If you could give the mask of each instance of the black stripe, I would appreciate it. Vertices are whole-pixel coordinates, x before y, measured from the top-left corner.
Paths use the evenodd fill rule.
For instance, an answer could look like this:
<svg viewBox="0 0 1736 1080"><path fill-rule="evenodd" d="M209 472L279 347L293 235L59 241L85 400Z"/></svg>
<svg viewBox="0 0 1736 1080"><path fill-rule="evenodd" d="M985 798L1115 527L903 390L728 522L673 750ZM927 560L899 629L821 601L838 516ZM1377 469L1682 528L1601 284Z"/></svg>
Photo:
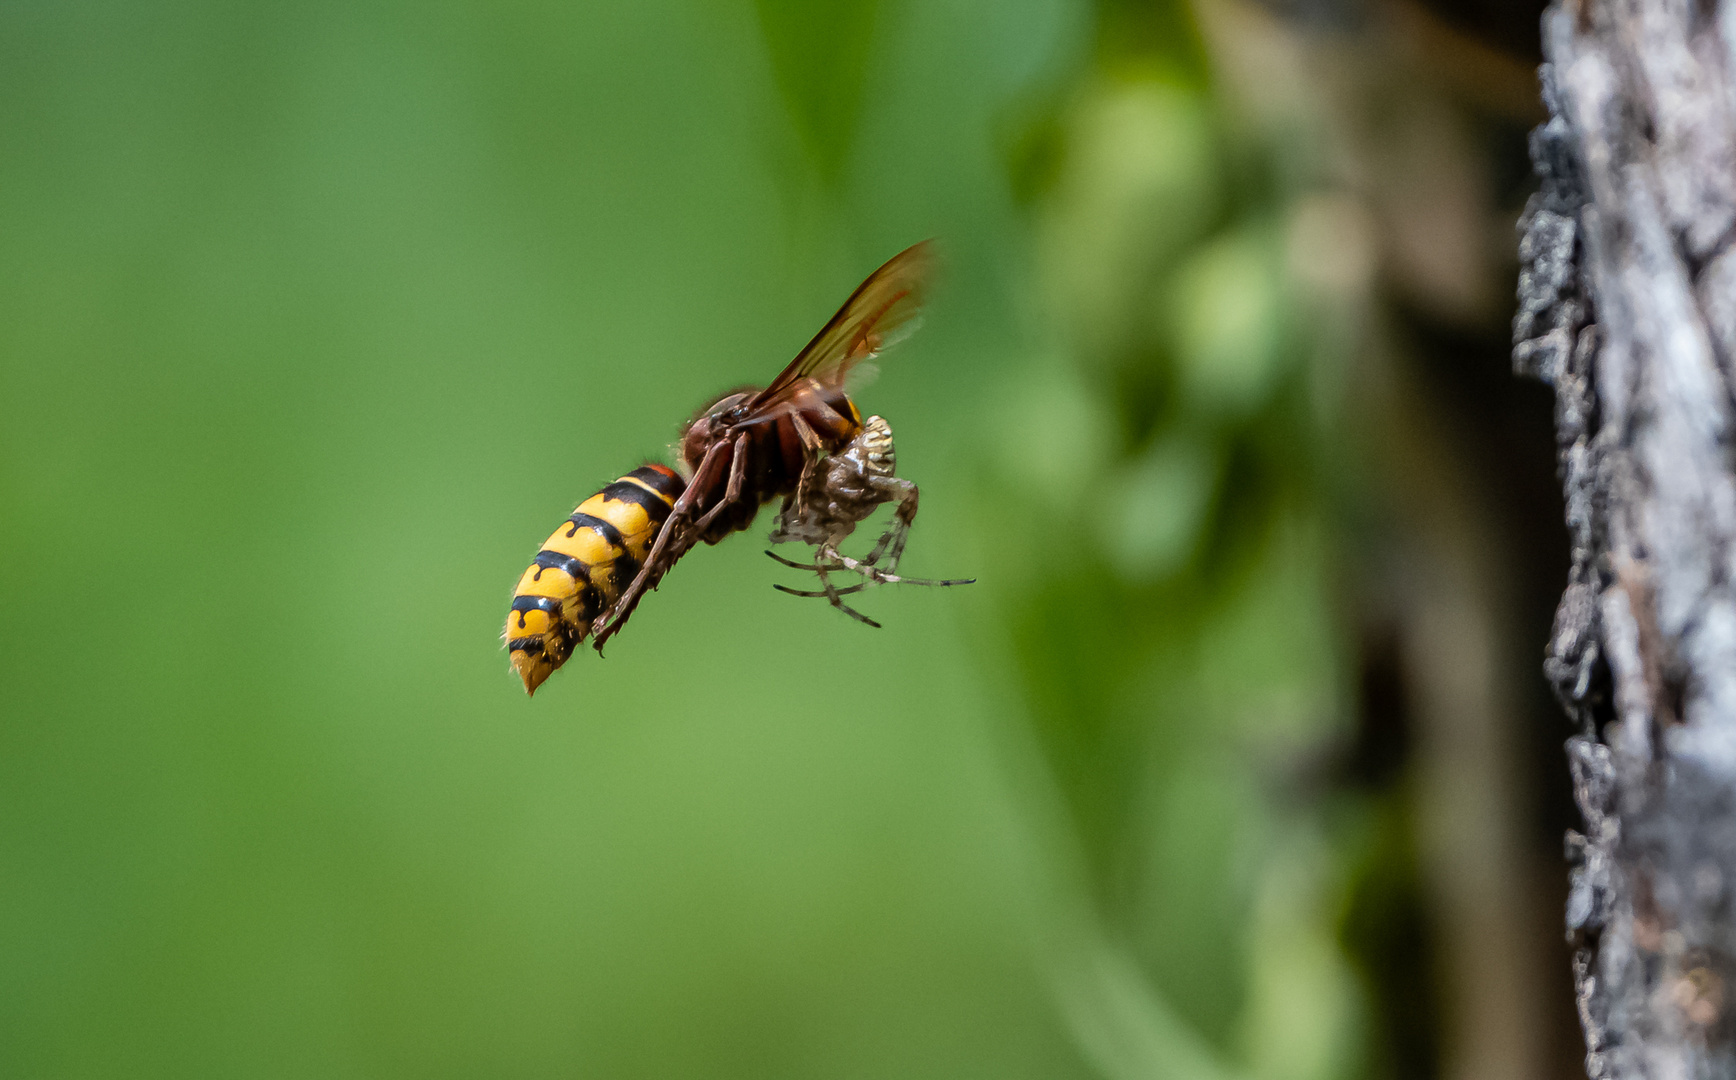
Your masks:
<svg viewBox="0 0 1736 1080"><path fill-rule="evenodd" d="M672 509L671 504L658 494L649 491L635 483L623 480L609 484L600 494L605 501L621 501L631 503L644 509L653 528L660 526Z"/></svg>
<svg viewBox="0 0 1736 1080"><path fill-rule="evenodd" d="M581 606L576 614L580 627L587 627L601 612L600 589L587 581L580 589L577 596ZM574 629L567 623L562 622L570 634Z"/></svg>
<svg viewBox="0 0 1736 1080"><path fill-rule="evenodd" d="M571 539L579 528L587 528L596 532L612 547L620 551L625 551L624 539L618 529L611 523L603 519L581 512L576 512L568 519L572 526L566 536Z"/></svg>
<svg viewBox="0 0 1736 1080"><path fill-rule="evenodd" d="M558 642L558 647L555 651L561 656L567 656L571 654L579 636L577 630L567 622L560 622L545 635L545 640Z"/></svg>
<svg viewBox="0 0 1736 1080"><path fill-rule="evenodd" d="M509 650L545 655L558 664L573 651L575 645L582 636L578 629L565 622L557 622L546 634L513 638L508 641ZM587 592L594 592L587 587Z"/></svg>
<svg viewBox="0 0 1736 1080"><path fill-rule="evenodd" d="M598 589L591 581L589 574L590 568L579 559L552 550L544 549L538 553L533 564L539 569L533 580L540 580L541 570L552 568L564 571L579 583L577 594L582 606L579 616L586 625L601 612L601 600ZM516 597L514 610L519 610L516 605L520 599L529 601L529 597Z"/></svg>
<svg viewBox="0 0 1736 1080"><path fill-rule="evenodd" d="M589 584L588 568L581 560L560 552L545 549L538 552L532 563L539 571L532 579L540 582L541 569L560 569L579 582Z"/></svg>
<svg viewBox="0 0 1736 1080"><path fill-rule="evenodd" d="M639 468L628 474L632 478L643 482L673 502L685 491L686 483L680 477L648 465Z"/></svg>
<svg viewBox="0 0 1736 1080"><path fill-rule="evenodd" d="M559 622L562 603L559 598L529 595L518 595L512 600L511 611L520 613L519 626L522 629L526 627L525 614L531 611L542 611L550 615L553 620Z"/></svg>
<svg viewBox="0 0 1736 1080"><path fill-rule="evenodd" d="M612 567L614 589L616 597L620 596L638 573L641 567L640 562L624 551L613 560Z"/></svg>

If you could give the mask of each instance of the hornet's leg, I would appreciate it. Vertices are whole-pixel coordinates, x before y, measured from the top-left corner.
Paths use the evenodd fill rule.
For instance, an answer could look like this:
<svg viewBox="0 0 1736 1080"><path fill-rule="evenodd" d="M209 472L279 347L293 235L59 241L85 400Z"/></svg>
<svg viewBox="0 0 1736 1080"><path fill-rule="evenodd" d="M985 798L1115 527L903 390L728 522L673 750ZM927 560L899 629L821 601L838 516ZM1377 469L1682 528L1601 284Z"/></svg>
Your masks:
<svg viewBox="0 0 1736 1080"><path fill-rule="evenodd" d="M806 497L813 474L824 457L822 442L817 434L799 412L790 412L789 417L805 452L806 458L794 495L794 504L798 507L806 506Z"/></svg>
<svg viewBox="0 0 1736 1080"><path fill-rule="evenodd" d="M729 476L725 494L722 500L699 520L695 525L695 532L703 534L713 521L724 509L735 505L741 493L746 465L746 449L748 436L744 433L734 441Z"/></svg>
<svg viewBox="0 0 1736 1080"><path fill-rule="evenodd" d="M729 444L719 443L709 449L660 529L656 540L639 572L612 605L592 622L593 645L600 653L604 643L624 624L647 588L655 584L669 564L682 555L688 545L688 519L692 513L700 491L710 484L720 456ZM677 534L681 534L674 551L665 558L666 551Z"/></svg>

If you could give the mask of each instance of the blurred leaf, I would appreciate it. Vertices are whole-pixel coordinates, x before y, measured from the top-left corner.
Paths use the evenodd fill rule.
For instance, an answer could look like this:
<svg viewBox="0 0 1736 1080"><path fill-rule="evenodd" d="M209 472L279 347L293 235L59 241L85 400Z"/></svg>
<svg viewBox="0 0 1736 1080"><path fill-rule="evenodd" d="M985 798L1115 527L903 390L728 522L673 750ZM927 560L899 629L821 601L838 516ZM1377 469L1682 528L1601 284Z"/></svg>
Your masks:
<svg viewBox="0 0 1736 1080"><path fill-rule="evenodd" d="M1242 232L1220 239L1202 248L1178 269L1171 286L1161 299L1179 363L1184 396L1205 414L1247 415L1266 398L1289 357L1283 340L1280 270L1276 248L1255 232Z"/></svg>
<svg viewBox="0 0 1736 1080"><path fill-rule="evenodd" d="M1086 939L1077 950L1072 963L1059 972L1057 981L1061 1007L1083 1050L1105 1080L1240 1080L1160 994L1155 994L1141 971L1131 963L1126 953L1101 940Z"/></svg>
<svg viewBox="0 0 1736 1080"><path fill-rule="evenodd" d="M832 0L823 4L806 0L754 0L779 91L804 144L825 180L836 181L846 161L860 113L867 63L878 21L880 0Z"/></svg>
<svg viewBox="0 0 1736 1080"><path fill-rule="evenodd" d="M1190 436L1178 434L1161 440L1115 475L1109 482L1109 496L1099 501L1108 511L1101 519L1103 540L1112 561L1125 576L1136 581L1147 581L1175 572L1185 565L1197 540L1214 488L1219 466L1211 449Z"/></svg>
<svg viewBox="0 0 1736 1080"><path fill-rule="evenodd" d="M1074 512L1091 491L1081 479L1098 474L1109 457L1115 420L1105 403L1089 389L1073 365L1051 361L1011 385L1006 405L991 412L991 437L997 442L1008 476L1016 482L1031 484L1051 507Z"/></svg>
<svg viewBox="0 0 1736 1080"><path fill-rule="evenodd" d="M1099 50L1107 66L1116 69L1134 68L1156 72L1166 79L1204 88L1210 78L1205 49L1190 3L1173 0L1099 0Z"/></svg>
<svg viewBox="0 0 1736 1080"><path fill-rule="evenodd" d="M1043 238L1046 250L1043 269L1056 314L1077 338L1085 358L1095 362L1116 361L1141 348L1146 331L1142 302L1157 275L1206 231L1220 201L1216 138L1204 100L1193 92L1153 81L1104 82L1088 89L1070 121L1067 138L1068 158L1057 183Z"/></svg>
<svg viewBox="0 0 1736 1080"><path fill-rule="evenodd" d="M1087 1073L1031 960L1030 923L1047 923L1019 809L1000 780L965 642L950 628L969 591L881 590L871 600L889 629L871 635L824 605L777 597L756 531L685 560L605 661L580 655L531 701L510 680L498 636L508 591L543 537L584 497L663 445L702 396L777 362L818 324L787 325L791 286L789 187L811 188L813 167L795 153L768 161L761 128L784 124L751 8L677 4L233 5L157 0L140 5L0 4L0 743L0 1077L683 1077L1080 1077ZM988 10L925 25L927 54L893 72L894 93L864 101L876 129L916 134L904 153L859 167L910 201L869 210L839 198L797 225L828 238L882 231L912 239L950 208L995 205L1005 187L987 154L961 163L958 138L988 131L995 97L960 75L985 33L1024 34L1026 12ZM813 132L843 148L853 131L873 7L766 5L777 61ZM925 499L913 557L937 567L971 475L942 435L983 405L923 384L940 366L911 363L880 391ZM955 280L958 383L987 386L1010 350L1002 281L967 272ZM1022 242L1012 221L983 222L972 238L979 263L1003 261ZM89 628L67 631L66 589L107 600ZM878 674L869 693L839 693L835 654Z"/></svg>
<svg viewBox="0 0 1736 1080"><path fill-rule="evenodd" d="M1161 740L1162 762L1150 775L1138 806L1143 818L1130 832L1137 840L1123 875L1137 885L1128 906L1138 917L1131 931L1141 957L1180 1013L1221 1050L1233 1050L1237 1023L1246 1002L1248 933L1259 861L1266 854L1261 843L1266 809L1245 758L1220 746L1185 747ZM1213 732L1194 723L1181 737L1211 741ZM1188 726L1199 714L1183 715L1178 726ZM1146 711L1159 712L1164 707L1155 703Z"/></svg>
<svg viewBox="0 0 1736 1080"><path fill-rule="evenodd" d="M1346 716L1337 697L1338 641L1326 568L1327 550L1318 521L1295 515L1281 517L1220 611L1202 626L1196 676L1202 685L1219 688L1220 720L1226 735L1232 733L1269 753L1298 753L1312 740L1337 733Z"/></svg>
<svg viewBox="0 0 1736 1080"><path fill-rule="evenodd" d="M1049 101L1023 111L1013 112L998 126L999 143L1005 160L1014 198L1022 204L1028 204L1049 193L1059 178L1066 160L1066 129L1061 117Z"/></svg>
<svg viewBox="0 0 1736 1080"><path fill-rule="evenodd" d="M1335 903L1323 871L1333 866L1333 853L1312 829L1292 821L1261 882L1250 942L1252 975L1249 1007L1244 1019L1245 1054L1256 1080L1326 1080L1355 1074L1356 1056L1366 1014L1357 982L1332 931Z"/></svg>

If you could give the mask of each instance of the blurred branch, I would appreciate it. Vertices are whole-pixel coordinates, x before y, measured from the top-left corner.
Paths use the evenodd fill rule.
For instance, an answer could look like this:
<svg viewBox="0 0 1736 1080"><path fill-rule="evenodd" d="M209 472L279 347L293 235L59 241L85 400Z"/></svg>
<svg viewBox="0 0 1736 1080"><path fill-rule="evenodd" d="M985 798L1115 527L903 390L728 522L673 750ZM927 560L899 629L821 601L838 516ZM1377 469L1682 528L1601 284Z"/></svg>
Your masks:
<svg viewBox="0 0 1736 1080"><path fill-rule="evenodd" d="M1556 389L1558 436L1574 562L1545 669L1582 733L1569 741L1569 757L1587 832L1568 836L1577 863L1567 912L1591 1077L1727 1076L1736 1071L1736 928L1730 916L1731 875L1736 869L1736 482L1729 450L1736 355L1736 184L1732 68L1736 60L1736 5L1658 0L1585 0L1552 6L1544 20L1545 96L1552 118L1533 135L1533 156L1544 185L1525 214L1514 365Z"/></svg>
<svg viewBox="0 0 1736 1080"><path fill-rule="evenodd" d="M1503 546L1486 497L1442 417L1441 395L1414 372L1415 363L1393 355L1369 372L1370 415L1375 417L1387 490L1401 522L1385 600L1403 651L1403 671L1416 738L1414 812L1432 921L1443 950L1439 961L1448 1007L1440 1020L1443 1038L1441 1072L1449 1080L1521 1080L1543 1074L1549 1042L1545 944L1541 909L1530 904L1536 877L1524 846L1526 789L1519 767L1523 712L1516 699L1513 560Z"/></svg>

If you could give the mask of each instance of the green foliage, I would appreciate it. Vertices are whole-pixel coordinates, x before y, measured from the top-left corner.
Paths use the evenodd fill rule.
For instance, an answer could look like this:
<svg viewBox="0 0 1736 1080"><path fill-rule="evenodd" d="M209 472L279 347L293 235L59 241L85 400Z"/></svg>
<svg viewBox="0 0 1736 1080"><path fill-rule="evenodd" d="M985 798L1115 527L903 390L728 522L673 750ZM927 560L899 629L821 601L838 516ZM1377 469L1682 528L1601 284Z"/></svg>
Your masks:
<svg viewBox="0 0 1736 1080"><path fill-rule="evenodd" d="M1184 3L794 3L217 5L164 0L148 5L13 5L0 11L0 970L0 1075L1051 1077L1141 1074L1317 1080L1354 1075L1365 1010L1337 936L1342 922L1384 933L1367 904L1390 861L1358 805L1329 817L1298 767L1346 723L1320 426L1322 317L1285 268L1295 198L1279 154L1226 123ZM495 640L512 583L544 534L598 485L665 447L677 421L717 389L770 376L881 258L934 233L949 262L929 324L861 398L899 432L899 463L925 496L905 570L982 578L970 589L870 591L878 633L767 587L781 579L753 533L690 556L601 660L581 655L526 702Z"/></svg>
<svg viewBox="0 0 1736 1080"><path fill-rule="evenodd" d="M1110 1074L1161 1075L1177 1057L1211 1061L1207 1069L1275 1080L1323 1080L1360 1074L1371 1020L1351 961L1340 943L1347 896L1364 871L1346 849L1340 819L1365 820L1368 807L1324 800L1307 767L1347 733L1342 636L1332 588L1334 492L1323 477L1332 385L1320 368L1329 322L1314 293L1292 279L1290 251L1309 173L1228 116L1204 75L1206 65L1183 4L1129 5L1100 4L1095 68L1024 124L1031 134L1011 156L1037 235L1039 296L1058 335L1051 356L1032 377L1041 405L1012 396L1017 444L998 444L997 488L983 511L1007 537L984 573L1007 634L1030 731L1060 797L1063 842L1079 852L1090 921L1149 989L1120 1010L1095 1010L1143 1051L1118 1064L1100 1052L1097 1063Z"/></svg>
<svg viewBox="0 0 1736 1080"><path fill-rule="evenodd" d="M836 181L854 144L868 64L879 20L880 0L842 0L821 4L800 0L754 0L777 84L788 112L822 175L829 181Z"/></svg>
<svg viewBox="0 0 1736 1080"><path fill-rule="evenodd" d="M498 636L512 585L541 540L585 495L663 447L705 395L774 373L873 265L911 241L944 232L960 267L927 330L899 349L862 402L896 424L901 462L926 495L906 565L915 573L968 573L963 512L975 457L956 441L957 411L1009 349L998 284L978 274L1017 242L1013 218L955 219L956 208L991 204L1005 182L988 146L961 149L954 133L987 130L994 86L1028 62L979 43L980 26L1029 23L1027 9L988 5L839 40L895 88L827 138L858 138L862 152L821 225L792 225L784 191L817 182L811 164L768 153L766 134L790 124L754 7L740 3L219 5L163 0L147 5L9 5L0 10L0 776L0 1076L1060 1077L1086 1075L1031 956L1033 864L957 618L972 596L879 590L862 604L888 625L879 633L769 587L794 577L762 556L763 530L693 554L642 608L604 660L581 655L529 701L509 674Z"/></svg>

